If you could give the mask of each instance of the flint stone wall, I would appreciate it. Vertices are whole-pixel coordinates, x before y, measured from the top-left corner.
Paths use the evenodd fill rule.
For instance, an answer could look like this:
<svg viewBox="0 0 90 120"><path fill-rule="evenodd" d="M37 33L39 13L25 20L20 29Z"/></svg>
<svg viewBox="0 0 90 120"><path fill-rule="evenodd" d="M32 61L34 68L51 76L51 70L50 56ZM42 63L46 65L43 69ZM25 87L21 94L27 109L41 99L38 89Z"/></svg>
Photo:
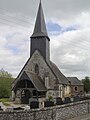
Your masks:
<svg viewBox="0 0 90 120"><path fill-rule="evenodd" d="M65 105L57 106L46 108L33 110L27 111L18 111L0 112L0 120L66 120L70 118L71 118L85 114L89 113L90 111L90 100L86 100L88 101L81 101L76 103L72 103Z"/></svg>

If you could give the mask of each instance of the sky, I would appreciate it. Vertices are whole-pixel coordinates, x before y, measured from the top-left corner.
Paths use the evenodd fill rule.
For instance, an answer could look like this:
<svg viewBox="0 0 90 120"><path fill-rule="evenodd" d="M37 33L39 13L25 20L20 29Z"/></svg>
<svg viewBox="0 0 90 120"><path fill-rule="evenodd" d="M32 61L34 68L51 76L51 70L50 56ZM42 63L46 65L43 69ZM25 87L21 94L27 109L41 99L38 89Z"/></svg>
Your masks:
<svg viewBox="0 0 90 120"><path fill-rule="evenodd" d="M84 78L86 76L90 76L90 0L42 0L42 4L46 23L48 33L50 40L50 57L52 61L56 64L64 75L68 77L69 76L77 77L80 79ZM34 27L36 17L39 4L39 0L0 0L0 69L2 68L7 71L11 73L14 77L16 77L28 59L30 55L30 36L32 35Z"/></svg>

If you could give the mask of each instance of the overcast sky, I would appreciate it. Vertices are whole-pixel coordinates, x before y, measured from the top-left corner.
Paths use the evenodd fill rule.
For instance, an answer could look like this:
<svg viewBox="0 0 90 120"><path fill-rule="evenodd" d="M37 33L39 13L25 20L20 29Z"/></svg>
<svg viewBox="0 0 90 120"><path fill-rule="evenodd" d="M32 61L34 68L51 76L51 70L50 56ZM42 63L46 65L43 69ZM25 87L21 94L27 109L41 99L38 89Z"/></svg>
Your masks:
<svg viewBox="0 0 90 120"><path fill-rule="evenodd" d="M42 4L46 23L49 37L50 37L50 48L51 60L55 63L56 63L60 70L67 76L76 76L80 79L84 78L86 76L90 76L90 0L42 0ZM6 70L11 73L15 77L16 77L29 57L30 53L30 36L32 35L35 21L39 3L39 0L0 0L0 69L2 68Z"/></svg>

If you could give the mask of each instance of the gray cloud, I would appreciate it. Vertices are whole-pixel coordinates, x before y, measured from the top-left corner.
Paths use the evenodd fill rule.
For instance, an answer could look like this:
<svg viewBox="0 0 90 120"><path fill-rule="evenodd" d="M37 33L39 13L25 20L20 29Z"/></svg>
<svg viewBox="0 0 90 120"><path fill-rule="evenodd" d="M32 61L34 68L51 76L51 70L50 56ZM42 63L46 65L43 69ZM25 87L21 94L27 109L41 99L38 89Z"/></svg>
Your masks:
<svg viewBox="0 0 90 120"><path fill-rule="evenodd" d="M50 0L48 1L44 0L42 1L45 17L47 21L52 21L52 23L56 23L60 26L64 26L64 27L77 25L79 27L75 30L71 31L64 31L61 35L61 33L52 33L50 37L51 39L51 59L58 65L60 69L65 75L70 76L77 76L81 78L87 75L89 76L90 74L90 46L90 0ZM33 1L35 0L0 0L0 68L2 67L10 72L16 77L16 76L21 69L25 63L29 56L29 38L32 33L36 16L37 11L39 2L39 0ZM16 55L13 51L14 47L18 49L18 53Z"/></svg>
<svg viewBox="0 0 90 120"><path fill-rule="evenodd" d="M90 0L54 0L56 1L48 0L50 1L43 0L42 2L44 10L45 16L49 21L51 18L55 18L61 20L61 21L66 19L66 21L71 20L69 19L74 20L76 16L82 14L80 13L87 11L85 12L90 11ZM23 0L0 0L0 12L1 14L5 14L7 18L9 14L9 12L15 15L14 18L10 17L12 18L9 19L14 19L17 23L18 20L20 25L20 20L24 25L26 21L29 26L29 19L31 20L35 19L37 8L38 8L39 0L33 1L35 0L25 0L27 1Z"/></svg>

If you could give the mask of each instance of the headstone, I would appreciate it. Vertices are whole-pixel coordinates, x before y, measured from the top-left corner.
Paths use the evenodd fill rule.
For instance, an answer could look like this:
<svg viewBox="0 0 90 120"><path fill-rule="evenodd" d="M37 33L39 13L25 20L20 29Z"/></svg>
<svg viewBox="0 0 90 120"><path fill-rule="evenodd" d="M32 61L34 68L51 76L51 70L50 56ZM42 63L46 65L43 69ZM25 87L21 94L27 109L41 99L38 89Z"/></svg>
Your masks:
<svg viewBox="0 0 90 120"><path fill-rule="evenodd" d="M34 101L30 102L30 109L34 109L39 108L39 101Z"/></svg>
<svg viewBox="0 0 90 120"><path fill-rule="evenodd" d="M56 99L56 105L62 105L63 103L62 98L58 97Z"/></svg>
<svg viewBox="0 0 90 120"><path fill-rule="evenodd" d="M52 101L45 101L44 103L44 107L49 107L54 106L54 102Z"/></svg>
<svg viewBox="0 0 90 120"><path fill-rule="evenodd" d="M73 96L74 102L77 102L81 100L82 99L78 96L75 96L74 98Z"/></svg>
<svg viewBox="0 0 90 120"><path fill-rule="evenodd" d="M68 97L66 97L64 101L64 105L65 104L71 103L71 99Z"/></svg>

